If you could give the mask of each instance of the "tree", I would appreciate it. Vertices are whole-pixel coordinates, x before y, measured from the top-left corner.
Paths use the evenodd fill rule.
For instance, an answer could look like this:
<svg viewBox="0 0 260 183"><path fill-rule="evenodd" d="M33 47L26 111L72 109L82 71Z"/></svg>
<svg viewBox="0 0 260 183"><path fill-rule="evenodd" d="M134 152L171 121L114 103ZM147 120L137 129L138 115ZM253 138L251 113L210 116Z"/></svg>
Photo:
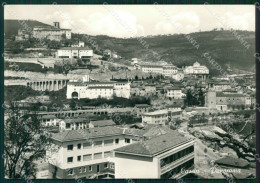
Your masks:
<svg viewBox="0 0 260 183"><path fill-rule="evenodd" d="M5 169L5 173L8 178L24 178L31 177L35 178L36 171L35 166L36 166L35 161L41 158L44 158L48 149L51 145L51 140L50 136L46 131L46 127L41 124L38 118L36 112L32 108L30 112L23 111L23 113L21 116L21 110L17 107L12 105L5 110L8 117L4 124L4 140L5 138L4 147L4 158L5 163L4 167Z"/></svg>
<svg viewBox="0 0 260 183"><path fill-rule="evenodd" d="M135 79L136 80L138 80L138 76L136 74Z"/></svg>
<svg viewBox="0 0 260 183"><path fill-rule="evenodd" d="M198 93L199 97L198 95L198 101L200 106L204 106L205 102L205 100L203 92L201 88L199 90L199 95Z"/></svg>

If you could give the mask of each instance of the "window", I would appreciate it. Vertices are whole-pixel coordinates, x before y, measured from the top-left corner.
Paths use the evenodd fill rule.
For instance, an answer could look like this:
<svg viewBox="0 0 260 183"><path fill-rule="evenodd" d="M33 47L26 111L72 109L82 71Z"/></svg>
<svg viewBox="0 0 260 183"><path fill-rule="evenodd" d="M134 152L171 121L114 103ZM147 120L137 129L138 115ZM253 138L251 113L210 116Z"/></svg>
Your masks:
<svg viewBox="0 0 260 183"><path fill-rule="evenodd" d="M68 157L67 160L68 163L72 163L73 161L73 157Z"/></svg>
<svg viewBox="0 0 260 183"><path fill-rule="evenodd" d="M92 159L92 154L85 154L87 155L83 155L83 161L93 160Z"/></svg>
<svg viewBox="0 0 260 183"><path fill-rule="evenodd" d="M79 168L79 173L82 173L82 168Z"/></svg>
<svg viewBox="0 0 260 183"><path fill-rule="evenodd" d="M87 172L87 168L85 166L84 168L84 172Z"/></svg>
<svg viewBox="0 0 260 183"><path fill-rule="evenodd" d="M105 152L104 151L104 156L105 158L110 157L114 156L113 155L113 152L109 151Z"/></svg>
<svg viewBox="0 0 260 183"><path fill-rule="evenodd" d="M68 145L67 148L68 151L72 151L73 149L73 145Z"/></svg>
<svg viewBox="0 0 260 183"><path fill-rule="evenodd" d="M77 156L77 161L81 161L81 156Z"/></svg>
<svg viewBox="0 0 260 183"><path fill-rule="evenodd" d="M84 149L87 149L92 147L92 145L89 141L88 143L84 143L83 146Z"/></svg>
<svg viewBox="0 0 260 183"><path fill-rule="evenodd" d="M115 139L115 144L119 144L119 139Z"/></svg>
<svg viewBox="0 0 260 183"><path fill-rule="evenodd" d="M125 138L125 143L130 143L130 139L129 138Z"/></svg>
<svg viewBox="0 0 260 183"><path fill-rule="evenodd" d="M110 169L114 169L114 164L110 164Z"/></svg>
<svg viewBox="0 0 260 183"><path fill-rule="evenodd" d="M69 169L68 171L68 175L73 175L73 169Z"/></svg>
<svg viewBox="0 0 260 183"><path fill-rule="evenodd" d="M95 141L94 146L97 147L101 147L102 145L102 141Z"/></svg>
<svg viewBox="0 0 260 183"><path fill-rule="evenodd" d="M89 166L89 171L92 171L92 166Z"/></svg>
<svg viewBox="0 0 260 183"><path fill-rule="evenodd" d="M113 145L113 139L109 139L111 140L104 140L104 145L106 146Z"/></svg>
<svg viewBox="0 0 260 183"><path fill-rule="evenodd" d="M78 144L77 147L79 149L81 149L81 144Z"/></svg>
<svg viewBox="0 0 260 183"><path fill-rule="evenodd" d="M66 129L70 128L70 124L66 123Z"/></svg>
<svg viewBox="0 0 260 183"><path fill-rule="evenodd" d="M102 157L102 153L95 153L94 155L94 159L101 159Z"/></svg>
<svg viewBox="0 0 260 183"><path fill-rule="evenodd" d="M108 168L108 163L105 163L104 166L104 168Z"/></svg>

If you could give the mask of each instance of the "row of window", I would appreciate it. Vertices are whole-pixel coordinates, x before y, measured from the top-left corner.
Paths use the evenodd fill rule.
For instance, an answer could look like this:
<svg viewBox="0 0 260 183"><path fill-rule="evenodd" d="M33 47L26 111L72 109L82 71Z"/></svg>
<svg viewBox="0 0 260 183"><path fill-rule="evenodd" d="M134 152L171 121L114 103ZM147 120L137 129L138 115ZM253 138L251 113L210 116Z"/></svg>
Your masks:
<svg viewBox="0 0 260 183"><path fill-rule="evenodd" d="M86 154L82 156L82 155L77 156L77 162L81 162L82 161L82 157L83 157L83 161L89 161L95 159L93 160L97 159L101 159L103 158L102 153L102 152L98 153L94 153L94 155L90 154ZM113 156L113 153L110 151L106 151L108 152L104 152L104 158L111 157ZM67 163L73 163L73 157L68 157L67 159Z"/></svg>
<svg viewBox="0 0 260 183"><path fill-rule="evenodd" d="M193 152L194 152L194 146L191 146L178 152L167 157L162 159L161 162L161 167L163 167L183 157Z"/></svg>
<svg viewBox="0 0 260 183"><path fill-rule="evenodd" d="M94 147L102 147L103 145L103 141L95 141L92 143L93 142L89 142L83 143L83 148L85 149L92 148L92 144L94 144ZM119 139L107 139L109 140L104 140L104 146L114 145L112 144L114 144L114 140L115 140L115 144L119 144ZM68 145L67 144L67 149L68 151L72 151L74 147L74 145L72 144ZM80 150L82 149L82 144L80 143L78 144L77 145L77 149ZM125 138L125 143L130 143L130 139L129 138Z"/></svg>
<svg viewBox="0 0 260 183"><path fill-rule="evenodd" d="M82 167L79 167L79 173L86 173L88 169L89 172L92 172L93 168L92 169L92 165L88 166ZM69 169L68 171L68 175L73 175L74 173L74 169ZM108 163L105 163L104 166L105 169L109 168ZM100 165L97 165L97 173L100 172ZM110 164L110 169L114 169L114 164Z"/></svg>

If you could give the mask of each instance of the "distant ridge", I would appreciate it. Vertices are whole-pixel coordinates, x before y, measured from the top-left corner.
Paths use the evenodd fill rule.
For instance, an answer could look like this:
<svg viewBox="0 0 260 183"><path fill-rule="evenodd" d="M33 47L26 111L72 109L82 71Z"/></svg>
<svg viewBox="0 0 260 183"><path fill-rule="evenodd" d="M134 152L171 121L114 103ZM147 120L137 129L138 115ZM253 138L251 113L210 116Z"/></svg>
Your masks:
<svg viewBox="0 0 260 183"><path fill-rule="evenodd" d="M19 29L23 28L23 25L18 21L24 21L26 24L27 25L32 28L36 26L50 26L50 25L34 20L12 20L6 19L8 20L4 20L4 31L5 35L7 38L13 36L17 34Z"/></svg>

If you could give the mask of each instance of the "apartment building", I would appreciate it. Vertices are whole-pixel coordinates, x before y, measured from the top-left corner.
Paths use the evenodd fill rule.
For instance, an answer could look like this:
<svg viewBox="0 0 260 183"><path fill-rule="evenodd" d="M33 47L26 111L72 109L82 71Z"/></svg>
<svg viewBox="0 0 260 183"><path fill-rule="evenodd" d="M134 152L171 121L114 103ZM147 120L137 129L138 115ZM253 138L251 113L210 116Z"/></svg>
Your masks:
<svg viewBox="0 0 260 183"><path fill-rule="evenodd" d="M142 123L145 124L158 124L165 125L168 120L168 111L166 110L157 110L157 111L145 113L142 116Z"/></svg>
<svg viewBox="0 0 260 183"><path fill-rule="evenodd" d="M51 173L56 169L56 178L63 179L73 179L74 175L78 178L89 178L93 177L100 178L109 177L114 178L114 162L108 162L107 158L114 156L112 151L115 149L132 143L133 136L130 134L125 134L122 129L116 127L108 126L103 127L79 130L70 130L58 133L52 136L53 141L55 150L50 150L46 153L50 160L48 160L51 166Z"/></svg>
<svg viewBox="0 0 260 183"><path fill-rule="evenodd" d="M156 179L165 178L180 178L185 175L181 173L181 169L190 170L194 168L194 150L195 140L187 138L175 131L174 131L140 142L134 143L114 150L114 157L110 159L112 159L115 164L115 178L121 179L138 178L152 178Z"/></svg>

